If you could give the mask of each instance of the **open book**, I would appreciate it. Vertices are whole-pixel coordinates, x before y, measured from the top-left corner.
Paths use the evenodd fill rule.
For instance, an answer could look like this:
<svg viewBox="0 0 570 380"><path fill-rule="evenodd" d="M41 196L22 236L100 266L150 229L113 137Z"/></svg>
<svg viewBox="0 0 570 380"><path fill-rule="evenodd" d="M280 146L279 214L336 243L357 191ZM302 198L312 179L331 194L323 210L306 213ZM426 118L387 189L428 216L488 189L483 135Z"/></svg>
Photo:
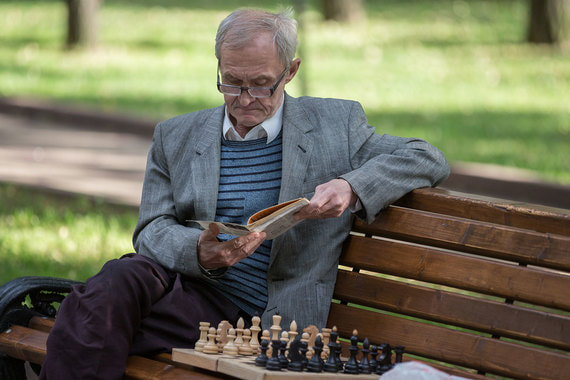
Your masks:
<svg viewBox="0 0 570 380"><path fill-rule="evenodd" d="M285 232L300 222L293 217L295 213L305 206L309 204L309 200L305 198L298 198L286 202L275 205L257 212L248 219L248 225L243 225L232 223L226 223L210 221L199 221L193 220L189 221L199 224L203 229L208 229L210 224L213 223L219 227L221 233L240 236L256 231L259 232L265 232L267 235L266 239L269 240L273 239Z"/></svg>

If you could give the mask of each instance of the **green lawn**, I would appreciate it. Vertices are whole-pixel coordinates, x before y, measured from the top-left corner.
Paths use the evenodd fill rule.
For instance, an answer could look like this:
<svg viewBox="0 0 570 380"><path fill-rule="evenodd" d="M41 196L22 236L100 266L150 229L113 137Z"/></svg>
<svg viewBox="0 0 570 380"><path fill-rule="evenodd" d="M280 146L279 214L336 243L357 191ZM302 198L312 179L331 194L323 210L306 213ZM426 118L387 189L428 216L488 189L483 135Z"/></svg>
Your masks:
<svg viewBox="0 0 570 380"><path fill-rule="evenodd" d="M136 210L82 197L65 197L51 193L42 193L19 186L0 184L0 263L0 285L18 276L41 275L84 280L97 272L105 261L133 251L131 240L132 233L137 220Z"/></svg>
<svg viewBox="0 0 570 380"><path fill-rule="evenodd" d="M570 184L570 54L559 49L524 44L528 1L458 1L443 0L425 1L367 1L367 20L354 25L323 22L313 0L303 18L305 27L301 34L303 69L309 95L351 98L361 101L378 132L425 138L442 149L451 162L467 161L498 164L533 170L549 180ZM278 9L278 1L216 1L148 0L106 0L100 16L101 25L100 44L97 52L64 52L66 9L63 1L3 1L0 6L0 96L18 96L51 99L67 104L79 104L156 118L162 118L220 104L222 99L215 89L215 61L213 45L216 26L231 9L245 5ZM301 95L300 77L287 90L295 96Z"/></svg>

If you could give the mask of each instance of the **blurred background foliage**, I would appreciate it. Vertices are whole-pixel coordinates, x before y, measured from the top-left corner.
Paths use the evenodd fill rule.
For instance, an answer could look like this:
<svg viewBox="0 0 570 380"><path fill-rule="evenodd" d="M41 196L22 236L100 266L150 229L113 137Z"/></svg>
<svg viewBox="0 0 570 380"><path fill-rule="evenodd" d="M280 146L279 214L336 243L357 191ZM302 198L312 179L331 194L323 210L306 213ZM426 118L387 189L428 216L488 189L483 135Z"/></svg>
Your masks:
<svg viewBox="0 0 570 380"><path fill-rule="evenodd" d="M301 22L300 38L301 74L287 87L290 95L350 98L361 102L377 132L425 138L443 151L451 163L476 162L509 166L533 171L549 181L570 184L570 55L566 45L530 44L526 42L530 2L525 0L393 0L363 1L364 17L354 22L324 21L321 1L147 0L105 0L98 11L97 44L93 49L66 49L67 8L64 0L0 0L0 97L27 97L146 117L157 120L221 104L222 98L215 88L216 62L214 55L214 37L219 22L233 9L246 6L275 10L301 3L305 4L303 13L297 7L297 17ZM18 241L7 233L0 235L0 253L11 255L9 266L20 266L26 274L57 273L55 266L63 267L61 276L81 279L97 270L103 261L131 250L130 235L136 221L136 214L98 219L101 207L80 199L64 203L44 198L48 205L34 218L38 204L32 195L28 201L16 202L22 190L4 186L1 195L3 206L0 222L0 232L17 224L22 232ZM71 245L58 240L46 248L24 245L36 240L46 240L34 226L36 219L44 220L54 236L77 240ZM74 254L94 266L78 272L76 261L66 264L56 258L58 252L63 256ZM24 252L36 252L37 266L13 259ZM89 228L80 229L84 223L103 237L96 241L89 241ZM18 209L8 207L7 201L20 204ZM70 208L78 209L72 216L64 211ZM0 273L0 283L11 275Z"/></svg>

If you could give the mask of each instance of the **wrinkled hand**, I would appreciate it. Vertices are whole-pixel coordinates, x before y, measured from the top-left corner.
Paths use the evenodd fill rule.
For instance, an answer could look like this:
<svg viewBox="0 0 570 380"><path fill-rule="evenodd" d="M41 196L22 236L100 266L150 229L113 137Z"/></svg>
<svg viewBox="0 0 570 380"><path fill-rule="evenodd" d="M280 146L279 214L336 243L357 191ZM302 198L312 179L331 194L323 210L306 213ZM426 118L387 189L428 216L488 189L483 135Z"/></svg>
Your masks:
<svg viewBox="0 0 570 380"><path fill-rule="evenodd" d="M294 215L297 220L308 219L330 218L340 216L347 208L355 205L358 198L347 181L343 179L334 179L326 183L320 185L315 188L315 193L311 199L309 204Z"/></svg>
<svg viewBox="0 0 570 380"><path fill-rule="evenodd" d="M247 235L241 236L225 242L221 242L216 238L219 233L219 228L214 224L210 224L209 229L203 231L200 235L198 243L198 259L200 264L207 269L213 269L231 266L252 254L261 244L265 239L267 235L263 232L253 232Z"/></svg>

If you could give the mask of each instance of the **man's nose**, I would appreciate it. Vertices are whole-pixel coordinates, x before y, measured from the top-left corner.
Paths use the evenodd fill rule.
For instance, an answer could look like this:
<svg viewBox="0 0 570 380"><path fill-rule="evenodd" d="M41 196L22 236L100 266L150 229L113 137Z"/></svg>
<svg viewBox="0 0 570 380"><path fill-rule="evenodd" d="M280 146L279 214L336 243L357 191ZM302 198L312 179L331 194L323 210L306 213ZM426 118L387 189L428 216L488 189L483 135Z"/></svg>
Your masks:
<svg viewBox="0 0 570 380"><path fill-rule="evenodd" d="M245 106L249 105L250 104L255 101L256 98L252 97L247 90L242 90L241 94L238 97L238 99L240 103L240 105Z"/></svg>

